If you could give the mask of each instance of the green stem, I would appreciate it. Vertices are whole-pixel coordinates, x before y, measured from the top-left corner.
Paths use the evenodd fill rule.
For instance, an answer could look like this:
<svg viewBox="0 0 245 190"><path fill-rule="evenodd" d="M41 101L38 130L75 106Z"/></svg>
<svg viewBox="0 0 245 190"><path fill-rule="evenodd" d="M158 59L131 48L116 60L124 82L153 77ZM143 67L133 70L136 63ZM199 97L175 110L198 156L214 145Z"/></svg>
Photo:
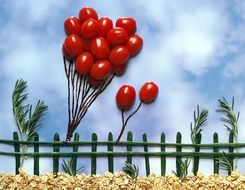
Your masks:
<svg viewBox="0 0 245 190"><path fill-rule="evenodd" d="M24 162L24 160L28 158L27 157L26 155L22 155L27 153L28 145L24 144L26 145L23 145L22 150L22 154L20 160L21 158L20 162L20 166L22 169Z"/></svg>
<svg viewBox="0 0 245 190"><path fill-rule="evenodd" d="M237 170L238 162L238 157L236 157L235 160L234 166L234 170ZM238 138L236 134L235 139L235 143L238 143ZM238 146L236 149L236 153L239 153L239 149Z"/></svg>

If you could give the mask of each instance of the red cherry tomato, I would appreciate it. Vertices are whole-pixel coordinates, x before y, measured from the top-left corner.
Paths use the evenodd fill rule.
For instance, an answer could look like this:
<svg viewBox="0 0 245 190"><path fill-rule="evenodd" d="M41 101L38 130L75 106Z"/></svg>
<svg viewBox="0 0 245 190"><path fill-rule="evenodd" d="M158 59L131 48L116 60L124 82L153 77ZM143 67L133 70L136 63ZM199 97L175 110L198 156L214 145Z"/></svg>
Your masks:
<svg viewBox="0 0 245 190"><path fill-rule="evenodd" d="M80 31L81 23L79 19L76 17L72 16L68 18L67 18L64 23L64 29L67 35L73 34L78 35L80 35Z"/></svg>
<svg viewBox="0 0 245 190"><path fill-rule="evenodd" d="M99 25L98 21L97 21L94 19L91 18L85 21L84 22L81 27L80 30L80 32L81 36L87 39L91 39L95 37L96 37L99 32Z"/></svg>
<svg viewBox="0 0 245 190"><path fill-rule="evenodd" d="M118 66L113 65L112 68L113 73L114 73L118 76L120 76L124 74L127 68L128 64L128 62L125 63L121 65L116 65Z"/></svg>
<svg viewBox="0 0 245 190"><path fill-rule="evenodd" d="M75 58L73 57L69 54L65 48L64 43L62 46L62 52L64 57L68 60L72 60Z"/></svg>
<svg viewBox="0 0 245 190"><path fill-rule="evenodd" d="M91 43L91 51L94 56L99 59L103 59L107 57L109 55L110 51L110 47L106 39L102 37L96 37Z"/></svg>
<svg viewBox="0 0 245 190"><path fill-rule="evenodd" d="M111 51L109 55L109 61L114 65L119 65L123 64L128 60L129 56L129 52L127 48L123 46L116 46L118 47L114 47Z"/></svg>
<svg viewBox="0 0 245 190"><path fill-rule="evenodd" d="M106 79L100 80L95 79L91 76L89 76L88 81L88 82L91 86L96 88L97 87L101 86L105 83Z"/></svg>
<svg viewBox="0 0 245 190"><path fill-rule="evenodd" d="M118 18L116 22L116 26L118 27L122 27L123 28L127 31L128 35L131 35L135 33L137 28L136 26L136 22L133 18L129 17L120 17L122 18Z"/></svg>
<svg viewBox="0 0 245 190"><path fill-rule="evenodd" d="M68 54L72 57L76 57L78 56L81 51L82 53L83 47L83 42L79 36L73 34L68 36L65 39L64 46Z"/></svg>
<svg viewBox="0 0 245 190"><path fill-rule="evenodd" d="M95 79L97 80L101 80L105 79L110 75L112 68L111 64L108 60L104 59L105 60L99 60L94 63L90 71L90 75Z"/></svg>
<svg viewBox="0 0 245 190"><path fill-rule="evenodd" d="M129 35L128 41L127 39L126 45L125 45L129 52L131 56L135 55L136 54L140 51L143 45L143 40L139 35L135 34L134 34L130 36Z"/></svg>
<svg viewBox="0 0 245 190"><path fill-rule="evenodd" d="M91 53L87 52L83 52L80 54L79 55L76 60L75 67L77 71L81 74L85 74L89 73L93 64L94 60L94 59Z"/></svg>
<svg viewBox="0 0 245 190"><path fill-rule="evenodd" d="M136 95L136 93L134 87L130 85L124 85L120 87L116 95L116 101L118 108L122 110L126 110L130 109L133 105L135 101Z"/></svg>
<svg viewBox="0 0 245 190"><path fill-rule="evenodd" d="M92 18L96 20L98 20L98 16L96 11L94 11L96 10L88 6L86 6L80 10L79 14L79 18L82 24L85 20L86 20L90 18Z"/></svg>
<svg viewBox="0 0 245 190"><path fill-rule="evenodd" d="M98 22L99 22L100 30L99 36L103 37L107 37L106 36L110 29L112 29L113 25L113 24L112 20L108 17L101 17Z"/></svg>
<svg viewBox="0 0 245 190"><path fill-rule="evenodd" d="M125 29L124 29L120 27L114 27L116 28L112 28L107 34L107 40L111 46L116 46L121 45L127 41L128 35Z"/></svg>
<svg viewBox="0 0 245 190"><path fill-rule="evenodd" d="M159 89L158 88L158 87L154 82L150 81L148 82L146 82L141 88L139 93L140 99L143 103L149 103L153 102L156 98L158 94Z"/></svg>

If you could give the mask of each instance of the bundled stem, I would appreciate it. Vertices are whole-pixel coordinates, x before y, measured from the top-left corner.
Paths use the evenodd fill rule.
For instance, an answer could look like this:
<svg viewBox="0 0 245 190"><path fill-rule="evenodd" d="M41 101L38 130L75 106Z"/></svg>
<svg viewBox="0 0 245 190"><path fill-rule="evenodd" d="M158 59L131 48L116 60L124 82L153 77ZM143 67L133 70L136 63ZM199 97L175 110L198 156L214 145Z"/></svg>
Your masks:
<svg viewBox="0 0 245 190"><path fill-rule="evenodd" d="M107 87L110 84L114 77L114 75L111 75L101 86L97 87L93 87L93 86L89 84L87 75L81 75L75 71L75 65L72 61L68 62L65 58L63 58L64 64L64 68L68 83L67 82L68 96L68 127L67 131L66 142L70 142L71 138L73 135L73 133L83 118L86 114L89 108L92 104L97 98Z"/></svg>
<svg viewBox="0 0 245 190"><path fill-rule="evenodd" d="M136 109L126 118L126 119L125 121L124 112L126 111L122 110L121 112L122 112L121 116L122 120L122 127L118 137L116 141L118 143L119 143L121 138L123 134L127 124L130 118L132 118L132 116L134 116L139 110L142 104L142 102L140 102L140 103Z"/></svg>

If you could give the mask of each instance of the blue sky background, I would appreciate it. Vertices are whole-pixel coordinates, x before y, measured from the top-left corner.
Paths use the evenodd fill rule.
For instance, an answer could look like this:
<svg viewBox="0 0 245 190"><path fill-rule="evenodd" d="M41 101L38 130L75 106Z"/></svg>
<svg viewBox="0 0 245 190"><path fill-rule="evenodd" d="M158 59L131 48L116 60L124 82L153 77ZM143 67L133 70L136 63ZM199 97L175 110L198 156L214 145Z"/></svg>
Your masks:
<svg viewBox="0 0 245 190"><path fill-rule="evenodd" d="M2 0L0 6L0 56L1 60L0 69L0 85L1 89L0 98L0 138L8 139L12 138L12 133L16 128L12 115L11 98L12 91L16 80L22 78L28 81L29 102L34 103L41 98L49 105L49 109L44 119L45 124L40 129L40 139L45 140L52 140L54 133L59 132L61 139L65 139L67 120L66 80L62 61L61 46L65 36L63 28L63 23L66 18L73 15L77 16L81 8L86 5L94 7L98 12L99 16L109 16L115 21L118 17L130 16L136 19L138 27L137 33L144 38L144 48L138 56L130 60L130 65L125 75L115 79L110 87L99 97L77 129L82 139L89 139L93 132L98 133L101 140L105 140L110 130L116 137L120 129L120 113L117 109L114 99L117 90L121 84L133 84L138 91L146 80L154 80L159 86L160 92L157 100L154 104L143 106L140 111L129 123L127 130L132 130L136 140L141 140L143 133L148 133L150 141L159 141L159 134L165 131L167 141L174 141L177 130L183 133L183 142L190 142L190 123L193 119L193 111L198 104L203 108L207 108L209 112L208 124L203 131L203 142L210 143L214 132L219 132L220 140L226 142L228 138L228 134L219 120L220 115L215 112L218 98L226 97L230 102L233 95L236 101L235 108L241 112L239 124L239 140L243 141L245 137L245 92L244 79L245 65L243 61L245 57L244 50L245 36L245 2L241 0L227 1L223 0L217 1L186 0L180 1L154 0L150 2L139 0L135 1L127 0L88 1L48 0L41 1L23 0L14 1ZM0 171L14 171L14 161L1 156L8 164L0 164ZM200 170L207 173L212 172L212 168L206 168L208 161L201 161ZM50 171L50 160L42 160L42 171ZM159 162L152 159L152 172L159 172ZM174 162L170 160L168 166L168 171L174 170ZM31 161L25 162L25 169L31 171ZM8 146L3 146L3 150L9 150ZM122 160L118 165L119 170L121 166Z"/></svg>

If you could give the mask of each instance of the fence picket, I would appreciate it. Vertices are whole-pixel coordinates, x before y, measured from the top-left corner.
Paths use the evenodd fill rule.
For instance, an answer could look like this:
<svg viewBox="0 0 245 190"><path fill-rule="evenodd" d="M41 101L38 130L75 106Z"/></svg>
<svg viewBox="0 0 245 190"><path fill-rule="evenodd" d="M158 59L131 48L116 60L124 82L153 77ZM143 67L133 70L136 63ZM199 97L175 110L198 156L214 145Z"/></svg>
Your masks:
<svg viewBox="0 0 245 190"><path fill-rule="evenodd" d="M145 164L146 172L146 176L150 175L150 169L149 156L147 155L143 156L145 157ZM143 134L143 142L147 142L147 135L145 134ZM148 145L144 145L144 152L148 152Z"/></svg>
<svg viewBox="0 0 245 190"><path fill-rule="evenodd" d="M166 172L166 156L163 156L162 154L161 159L161 176L165 176ZM161 141L159 142L164 143L165 143L165 135L163 132L161 135ZM161 152L165 152L165 145L162 145L160 146Z"/></svg>
<svg viewBox="0 0 245 190"><path fill-rule="evenodd" d="M193 174L196 175L198 171L199 165L199 157L198 156L194 156L193 159ZM201 142L202 135L200 134L198 134L196 138L197 142L195 143L200 144ZM200 147L195 147L194 150L196 152L200 152Z"/></svg>
<svg viewBox="0 0 245 190"><path fill-rule="evenodd" d="M112 173L114 172L114 166L113 155L108 155L108 171ZM107 150L111 152L113 152L113 145L112 144L108 144L107 146ZM113 142L113 136L111 132L108 134L108 140L109 142Z"/></svg>
<svg viewBox="0 0 245 190"><path fill-rule="evenodd" d="M214 169L213 173L215 174L219 174L219 166L218 157L214 157L213 160L213 165L214 163L213 169ZM218 134L216 133L214 133L213 136L213 143L218 143L219 142L218 138ZM217 153L218 151L219 153L219 148L217 147L213 147L213 152Z"/></svg>
<svg viewBox="0 0 245 190"><path fill-rule="evenodd" d="M233 156L229 156L229 160L231 164L232 168L233 171L234 169L234 157ZM234 143L234 136L232 132L230 132L229 137L229 143ZM233 153L234 152L234 148L233 147L229 147L229 151L228 149L229 153ZM232 174L231 173L231 171L228 171L228 175Z"/></svg>
<svg viewBox="0 0 245 190"><path fill-rule="evenodd" d="M182 156L176 156L176 175L179 177L181 173L180 170L181 172L180 164L179 164L182 160ZM182 138L182 136L180 132L178 132L176 136L176 143L177 143L181 144ZM180 145L176 145L176 152L182 152L182 146Z"/></svg>
<svg viewBox="0 0 245 190"><path fill-rule="evenodd" d="M39 155L35 155L34 158L34 171L33 169L34 175L39 175ZM39 151L39 144L37 143L35 144L34 145L34 153L38 153ZM37 133L35 133L34 138L34 142L38 142L39 140L39 134Z"/></svg>
<svg viewBox="0 0 245 190"><path fill-rule="evenodd" d="M74 155L71 157L73 161L73 163L72 168L74 172L75 170L75 174L76 176L77 164L77 155ZM78 142L79 140L79 134L77 133L75 133L74 138L74 142ZM78 145L73 145L73 152L78 152Z"/></svg>
<svg viewBox="0 0 245 190"><path fill-rule="evenodd" d="M127 142L132 142L133 140L133 134L130 130L127 134ZM127 157L127 162L131 164L132 164L132 157L133 156L129 155ZM130 144L127 145L127 150L128 152L132 152L133 148L132 150L132 145Z"/></svg>
<svg viewBox="0 0 245 190"><path fill-rule="evenodd" d="M91 174L96 174L96 167L97 169L96 161L96 157L95 155L91 155ZM97 150L97 143L96 145L97 139L97 134L95 133L92 134L92 139L91 152L96 152Z"/></svg>
<svg viewBox="0 0 245 190"><path fill-rule="evenodd" d="M53 173L56 175L58 173L59 169L59 157L60 156L57 155L53 156ZM60 146L58 145L54 145L53 148L53 152L59 152L60 150ZM55 133L54 137L54 141L56 142L60 141L60 138L58 133Z"/></svg>
<svg viewBox="0 0 245 190"><path fill-rule="evenodd" d="M15 174L19 174L20 160L20 155L15 155ZM18 143L14 143L14 151L19 153L20 151L20 144ZM15 132L13 134L13 140L14 140L18 141L19 139L18 134L19 133Z"/></svg>

